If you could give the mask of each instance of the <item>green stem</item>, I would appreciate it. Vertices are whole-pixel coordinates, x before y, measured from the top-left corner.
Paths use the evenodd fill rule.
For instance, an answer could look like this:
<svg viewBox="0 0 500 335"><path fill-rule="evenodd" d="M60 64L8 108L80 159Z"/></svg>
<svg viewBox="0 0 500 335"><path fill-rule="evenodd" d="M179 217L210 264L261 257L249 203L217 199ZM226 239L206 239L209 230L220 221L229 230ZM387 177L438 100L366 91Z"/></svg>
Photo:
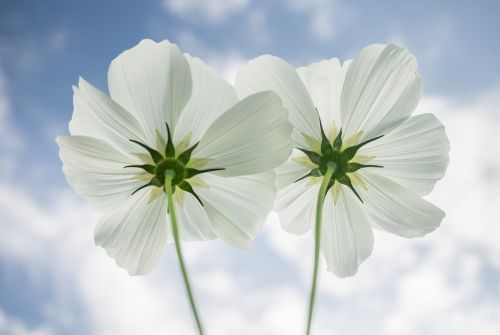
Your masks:
<svg viewBox="0 0 500 335"><path fill-rule="evenodd" d="M204 334L201 322L197 310L189 280L182 253L180 242L178 226L176 218L174 202L173 201L173 197L172 180L175 175L175 171L166 171L165 176L165 190L167 197L168 206L168 210L170 217L172 225L172 233L173 233L178 260L181 270L185 286L189 300L193 314L195 319L199 334L202 335Z"/></svg>
<svg viewBox="0 0 500 335"><path fill-rule="evenodd" d="M316 208L315 236L314 264L312 283L310 294L308 313L308 317L306 334L309 335L310 333L313 313L314 309L316 294L318 273L319 267L319 258L321 242L321 231L323 208L324 201L326 194L328 185L331 178L335 169L335 164L331 163L332 164L328 164L328 168L323 178L319 191Z"/></svg>

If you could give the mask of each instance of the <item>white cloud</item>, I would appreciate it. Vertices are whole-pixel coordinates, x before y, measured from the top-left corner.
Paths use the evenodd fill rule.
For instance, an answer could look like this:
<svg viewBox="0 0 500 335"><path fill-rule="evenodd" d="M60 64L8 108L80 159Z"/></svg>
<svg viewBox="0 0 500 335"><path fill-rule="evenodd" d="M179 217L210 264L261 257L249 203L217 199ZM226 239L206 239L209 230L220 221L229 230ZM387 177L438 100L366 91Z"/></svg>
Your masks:
<svg viewBox="0 0 500 335"><path fill-rule="evenodd" d="M315 38L321 41L330 41L336 37L345 26L351 22L355 16L354 10L343 2L338 0L286 0L292 10L299 12L306 13L309 17L309 29Z"/></svg>
<svg viewBox="0 0 500 335"><path fill-rule="evenodd" d="M196 36L190 32L186 31L182 31L178 37L179 41L179 45L181 48L194 56L202 58L207 64L215 69L224 79L233 84L237 73L242 66L248 61L240 52L233 50L227 50L223 52L213 50L213 49L208 46Z"/></svg>
<svg viewBox="0 0 500 335"><path fill-rule="evenodd" d="M0 308L0 334L5 335L51 335L54 333L47 328L30 329L21 321L15 318L8 315L2 310Z"/></svg>
<svg viewBox="0 0 500 335"><path fill-rule="evenodd" d="M173 13L189 21L197 21L201 20L213 23L219 23L225 20L229 16L242 10L248 6L249 2L248 0L165 0L164 3L166 8Z"/></svg>

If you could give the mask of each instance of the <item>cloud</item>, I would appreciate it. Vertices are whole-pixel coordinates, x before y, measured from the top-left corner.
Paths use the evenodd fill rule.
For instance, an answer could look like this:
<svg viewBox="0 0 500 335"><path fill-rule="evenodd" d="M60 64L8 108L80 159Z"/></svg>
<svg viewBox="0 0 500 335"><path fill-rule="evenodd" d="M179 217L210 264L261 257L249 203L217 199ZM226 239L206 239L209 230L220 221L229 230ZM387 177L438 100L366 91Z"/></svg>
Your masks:
<svg viewBox="0 0 500 335"><path fill-rule="evenodd" d="M182 50L186 51L192 55L201 58L206 63L217 71L224 79L233 84L235 80L237 72L248 60L239 52L235 50L216 51L207 45L195 35L188 31L181 31L178 35L179 45Z"/></svg>
<svg viewBox="0 0 500 335"><path fill-rule="evenodd" d="M2 173L0 176L0 180L10 178L16 166L18 157L17 153L22 147L23 141L18 132L17 127L12 119L12 113L11 100L8 91L7 78L0 63L0 155L3 156L0 162L0 170Z"/></svg>
<svg viewBox="0 0 500 335"><path fill-rule="evenodd" d="M290 8L294 11L307 14L309 17L309 28L314 37L318 40L324 42L333 40L347 24L351 22L355 16L354 10L343 2L336 0L286 0Z"/></svg>
<svg viewBox="0 0 500 335"><path fill-rule="evenodd" d="M0 309L0 334L11 335L51 335L54 333L48 329L44 328L34 329L30 329L21 321L9 316L5 312Z"/></svg>
<svg viewBox="0 0 500 335"><path fill-rule="evenodd" d="M248 0L165 0L164 3L165 7L171 12L188 21L196 22L203 21L211 23L221 23L229 16L242 10L248 6L249 2Z"/></svg>

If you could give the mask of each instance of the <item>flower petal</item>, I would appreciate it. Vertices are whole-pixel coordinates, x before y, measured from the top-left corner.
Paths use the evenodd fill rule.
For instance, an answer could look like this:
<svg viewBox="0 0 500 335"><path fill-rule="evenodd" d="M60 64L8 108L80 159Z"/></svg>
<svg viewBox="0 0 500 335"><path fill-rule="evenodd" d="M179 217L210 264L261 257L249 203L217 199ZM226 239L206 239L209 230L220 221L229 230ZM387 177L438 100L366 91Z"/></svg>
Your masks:
<svg viewBox="0 0 500 335"><path fill-rule="evenodd" d="M254 175L235 177L222 177L209 173L199 176L210 187L193 187L202 200L207 214L211 221L211 227L214 233L221 239L230 244L240 248L247 248L255 237L258 230L263 224L268 213L270 212L275 194L275 188L273 187L274 175L271 171Z"/></svg>
<svg viewBox="0 0 500 335"><path fill-rule="evenodd" d="M158 43L151 40L142 40L138 45L122 53L112 61L108 73L108 83L111 97L130 112L137 118L149 135L149 142L155 143L157 130L165 139L167 134L165 125L166 121L173 130L183 110L191 95L192 85L190 69L186 59L177 46L166 41Z"/></svg>
<svg viewBox="0 0 500 335"><path fill-rule="evenodd" d="M95 234L95 241L96 245L102 246L110 257L114 258L117 265L125 269L132 275L142 275L151 272L163 253L167 239L167 224L168 224L166 204L164 193L151 202L151 188L140 190L132 196L116 210L103 216L96 227Z"/></svg>
<svg viewBox="0 0 500 335"><path fill-rule="evenodd" d="M371 222L374 227L400 236L409 238L422 236L435 230L440 224L445 215L444 212L429 202L394 182L384 177L373 174L366 171L360 170L359 172L367 186L367 190L359 189L360 194L365 203L366 212Z"/></svg>
<svg viewBox="0 0 500 335"><path fill-rule="evenodd" d="M298 179L308 173L311 169L311 167L308 167L303 164L299 163L298 160L306 161L309 160L303 153L296 149L293 149L291 157L283 164L279 166L275 169L276 177L276 181L275 183L278 190L280 190L295 182Z"/></svg>
<svg viewBox="0 0 500 335"><path fill-rule="evenodd" d="M294 132L292 135L294 142L304 148L309 148L308 143L304 139L303 134L308 135L320 140L320 131L317 113L314 105L307 91L294 68L283 60L277 57L268 55L264 55L251 60L237 75L235 88L240 98L245 97L256 92L268 90L276 92L282 100L285 107L290 113L289 118L294 127Z"/></svg>
<svg viewBox="0 0 500 335"><path fill-rule="evenodd" d="M421 80L418 73L416 60L408 51L395 45L371 45L363 49L352 62L347 72L341 97L341 113L343 134L346 139L360 131L364 131L362 139L370 139L380 135L384 135L405 121L411 114L417 105L422 93Z"/></svg>
<svg viewBox="0 0 500 335"><path fill-rule="evenodd" d="M278 192L274 209L278 212L282 228L289 233L300 235L306 233L314 225L315 217L316 200L318 195L320 183L309 185L309 179L305 179L292 184Z"/></svg>
<svg viewBox="0 0 500 335"><path fill-rule="evenodd" d="M184 199L182 204L176 203L176 211L178 218L180 238L183 240L192 241L211 240L217 238L217 237L212 230L210 218L208 216L204 208L193 195L186 192L183 193ZM169 235L169 242L173 242L173 236ZM176 192L180 191L178 188Z"/></svg>
<svg viewBox="0 0 500 335"><path fill-rule="evenodd" d="M92 137L104 140L122 152L127 155L137 150L136 145L129 141L132 139L144 142L146 136L142 128L136 118L108 96L87 82L82 78L80 78L78 87L74 87L73 103L74 107L73 115L69 125L71 135L80 135Z"/></svg>
<svg viewBox="0 0 500 335"><path fill-rule="evenodd" d="M383 168L371 169L372 173L384 176L420 195L428 194L432 189L437 181L443 177L448 164L449 142L444 127L433 114L422 114L410 118L400 126L382 138L367 145L360 150L359 155L376 156L369 164L383 165Z"/></svg>
<svg viewBox="0 0 500 335"><path fill-rule="evenodd" d="M203 168L226 168L216 174L223 176L235 176L260 173L274 168L280 165L290 156L292 149L292 143L290 137L292 127L287 118L287 112L283 107L278 96L272 92L260 92L244 99L214 121L203 136L198 146L193 153L193 157L209 160Z"/></svg>
<svg viewBox="0 0 500 335"><path fill-rule="evenodd" d="M193 83L192 95L181 116L175 130L174 141L177 144L191 133L191 143L195 143L199 141L210 125L221 115L239 101L234 88L221 77L212 69L199 59L186 54L186 57L190 66Z"/></svg>
<svg viewBox="0 0 500 335"><path fill-rule="evenodd" d="M323 60L317 63L314 63L306 67L302 67L297 69L298 74L306 87L312 100L320 115L325 133L329 136L333 134L333 127L335 124L337 132L341 126L340 103L340 99L345 76L350 63L349 61L345 62L342 66L337 58L333 58L329 60Z"/></svg>
<svg viewBox="0 0 500 335"><path fill-rule="evenodd" d="M106 142L101 140L83 136L58 136L56 140L60 149L59 155L63 163L63 171L69 184L82 196L88 199L91 204L97 211L102 212L108 211L114 209L126 199L139 187L146 183L134 177L138 170L133 168L125 169L124 166L138 163L129 157L125 156Z"/></svg>
<svg viewBox="0 0 500 335"><path fill-rule="evenodd" d="M334 204L332 192L328 192L324 205L324 218L322 234L321 250L326 259L328 270L340 277L352 276L356 273L361 262L368 258L373 249L373 232L368 220L359 201L352 193L344 187L341 187L337 204Z"/></svg>

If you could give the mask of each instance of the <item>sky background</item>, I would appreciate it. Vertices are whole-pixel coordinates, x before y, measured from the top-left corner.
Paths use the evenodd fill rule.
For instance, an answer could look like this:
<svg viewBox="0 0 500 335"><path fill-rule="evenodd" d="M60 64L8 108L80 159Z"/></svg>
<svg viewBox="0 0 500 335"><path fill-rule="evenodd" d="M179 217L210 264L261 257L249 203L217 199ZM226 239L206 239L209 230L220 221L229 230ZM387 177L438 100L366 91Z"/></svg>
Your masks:
<svg viewBox="0 0 500 335"><path fill-rule="evenodd" d="M438 231L421 239L407 240L376 231L374 252L354 278L340 279L323 270L321 274L314 334L433 335L500 335L500 224L497 213L500 205L500 153L497 137L500 132L500 20L499 1L413 1L241 0L49 1L0 0L0 335L78 335L195 334L174 251L170 245L156 270L146 277L131 277L93 244L93 230L99 216L65 183L54 139L59 134L66 134L72 111L72 88L81 76L106 92L106 70L112 59L144 38L167 39L178 44L182 50L205 60L231 82L239 68L251 57L266 53L277 55L300 67L330 57L351 58L367 44L393 42L409 48L417 57L424 84L424 96L416 112L434 112L444 123L451 142L450 165L445 177L428 198L448 214ZM312 262L312 235L292 236L281 230L276 214L271 215L249 251L239 251L221 242L183 243L188 265L207 334L302 335Z"/></svg>

